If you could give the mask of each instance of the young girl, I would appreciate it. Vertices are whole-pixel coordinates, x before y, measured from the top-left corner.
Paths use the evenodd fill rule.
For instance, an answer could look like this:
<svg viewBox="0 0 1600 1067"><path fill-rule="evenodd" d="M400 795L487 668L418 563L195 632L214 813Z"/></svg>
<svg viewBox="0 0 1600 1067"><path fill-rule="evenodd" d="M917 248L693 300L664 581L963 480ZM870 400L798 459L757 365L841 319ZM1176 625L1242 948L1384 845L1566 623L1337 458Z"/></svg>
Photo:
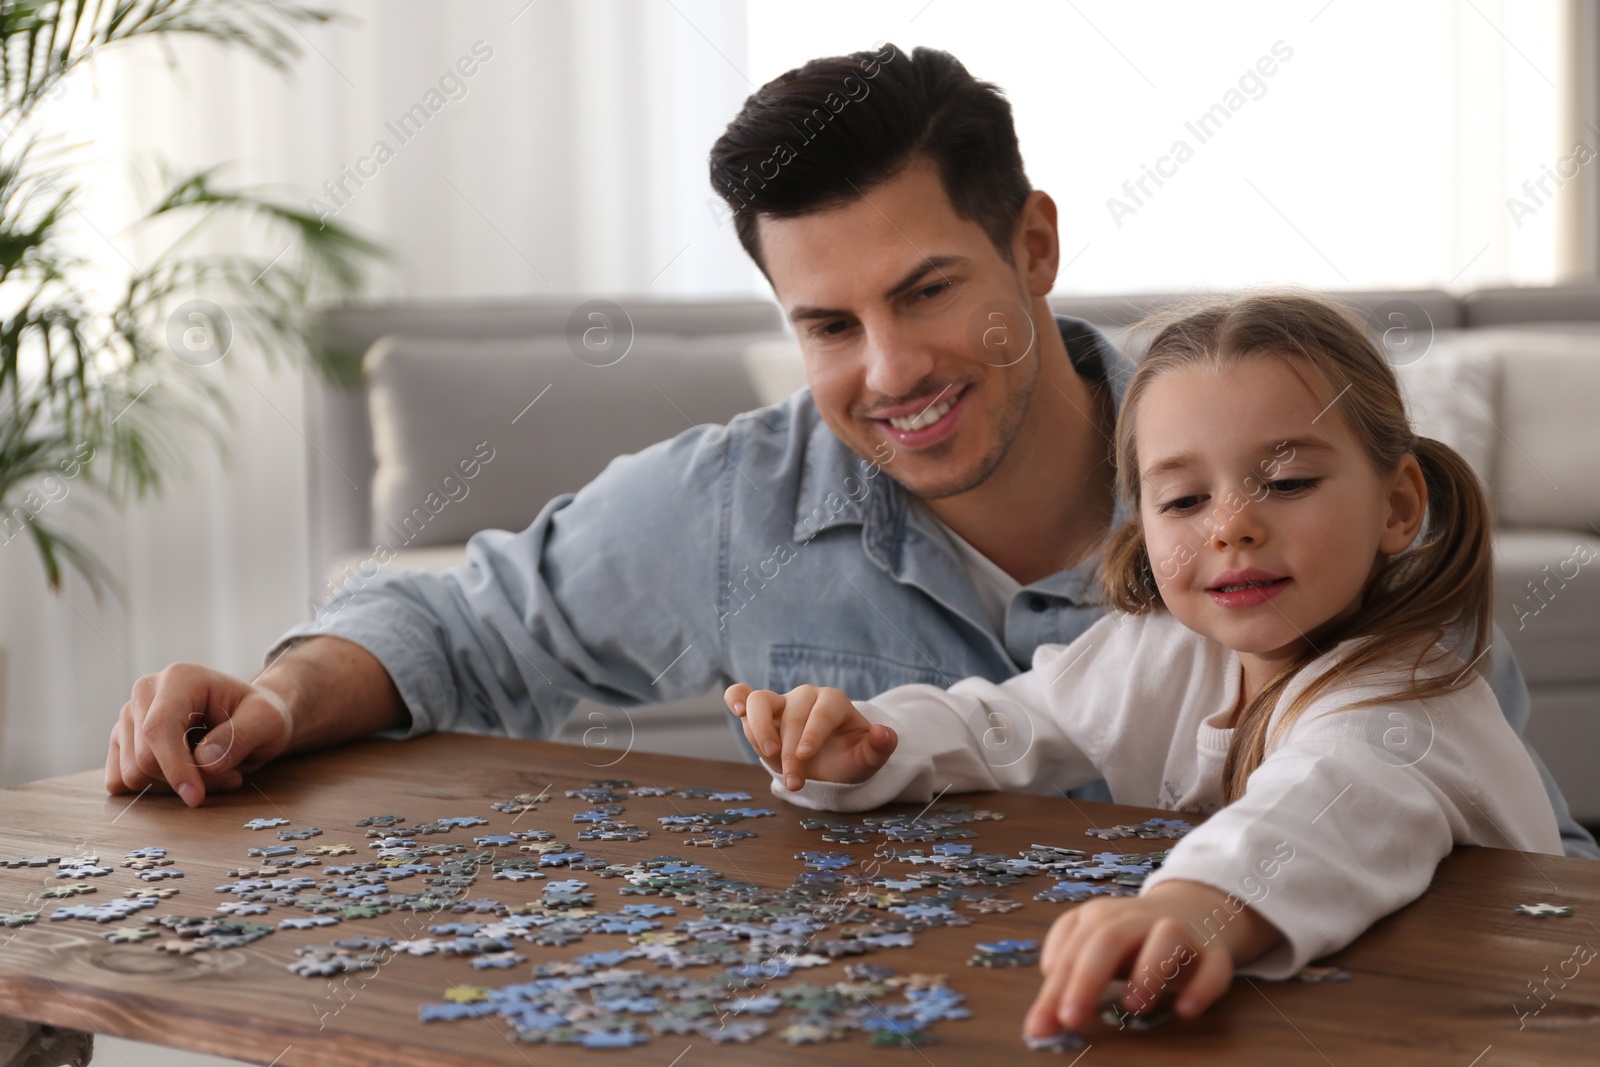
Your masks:
<svg viewBox="0 0 1600 1067"><path fill-rule="evenodd" d="M1071 644L1039 647L1030 671L999 684L969 677L948 689L912 684L855 705L838 690L803 686L783 695L735 684L725 698L774 774L774 792L804 806L848 811L953 792L998 789L1055 793L1104 777L1118 803L1214 814L1179 842L1134 898L1096 898L1067 912L1052 926L1041 956L1043 984L1023 1028L1034 1038L1088 1023L1110 978L1129 974L1123 1005L1145 1011L1170 989L1180 1016L1197 1016L1241 973L1278 979L1349 943L1377 919L1419 896L1452 845L1471 844L1562 854L1554 816L1538 775L1478 670L1490 628L1491 563L1487 501L1469 466L1443 443L1413 436L1393 372L1358 319L1334 303L1309 294L1278 291L1190 309L1162 321L1126 393L1117 428L1118 477L1132 517L1110 537L1101 570L1112 611Z"/></svg>

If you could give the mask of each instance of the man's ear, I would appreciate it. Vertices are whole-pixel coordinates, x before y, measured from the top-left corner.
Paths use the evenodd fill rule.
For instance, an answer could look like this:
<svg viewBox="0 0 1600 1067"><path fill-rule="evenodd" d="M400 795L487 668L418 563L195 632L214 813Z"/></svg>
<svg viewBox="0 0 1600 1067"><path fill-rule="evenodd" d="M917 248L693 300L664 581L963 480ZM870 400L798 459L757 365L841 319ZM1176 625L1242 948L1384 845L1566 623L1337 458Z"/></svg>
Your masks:
<svg viewBox="0 0 1600 1067"><path fill-rule="evenodd" d="M1030 192L1020 212L1013 242L1013 258L1025 279L1030 295L1036 298L1047 295L1054 287L1059 264L1060 253L1056 204L1047 193L1037 189Z"/></svg>
<svg viewBox="0 0 1600 1067"><path fill-rule="evenodd" d="M1388 511L1385 529L1379 544L1379 551L1386 555L1399 553L1412 544L1421 529L1427 507L1427 491L1425 479L1416 455L1408 453L1402 459L1389 480Z"/></svg>

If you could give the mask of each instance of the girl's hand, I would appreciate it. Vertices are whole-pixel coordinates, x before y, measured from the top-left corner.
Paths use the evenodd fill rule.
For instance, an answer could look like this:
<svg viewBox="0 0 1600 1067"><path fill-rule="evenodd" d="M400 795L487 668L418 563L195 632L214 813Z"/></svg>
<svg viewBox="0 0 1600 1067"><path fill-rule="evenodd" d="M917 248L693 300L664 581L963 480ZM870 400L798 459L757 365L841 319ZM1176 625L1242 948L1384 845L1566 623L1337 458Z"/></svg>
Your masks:
<svg viewBox="0 0 1600 1067"><path fill-rule="evenodd" d="M725 691L725 702L733 714L742 718L745 735L757 752L767 759L779 758L785 787L791 791L799 791L808 777L831 782L856 783L871 777L887 760L897 746L897 738L890 727L871 723L839 689L802 685L783 695L737 683Z"/></svg>
<svg viewBox="0 0 1600 1067"><path fill-rule="evenodd" d="M1120 1001L1124 1009L1143 1013L1170 993L1176 996L1175 1012L1182 1018L1195 1018L1229 989L1236 964L1250 961L1283 939L1279 930L1241 900L1201 883L1173 879L1155 886L1138 897L1091 899L1055 920L1041 953L1042 986L1024 1021L1024 1031L1035 1038L1051 1035L1059 1029L1081 1030L1098 1015L1101 994L1112 979L1125 973L1129 983Z"/></svg>

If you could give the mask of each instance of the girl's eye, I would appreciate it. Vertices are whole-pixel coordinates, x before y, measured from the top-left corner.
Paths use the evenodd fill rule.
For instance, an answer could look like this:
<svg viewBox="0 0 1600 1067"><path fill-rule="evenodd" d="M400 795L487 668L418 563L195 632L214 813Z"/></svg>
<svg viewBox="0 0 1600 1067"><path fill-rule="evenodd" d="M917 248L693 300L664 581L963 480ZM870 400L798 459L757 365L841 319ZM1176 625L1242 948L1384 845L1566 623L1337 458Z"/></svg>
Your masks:
<svg viewBox="0 0 1600 1067"><path fill-rule="evenodd" d="M1315 478L1300 478L1298 479L1282 479L1268 483L1273 492L1281 496L1293 497L1299 495L1316 487L1321 479Z"/></svg>
<svg viewBox="0 0 1600 1067"><path fill-rule="evenodd" d="M1198 495L1191 495L1174 499L1158 506L1158 514L1173 514L1191 510L1201 502L1202 498Z"/></svg>

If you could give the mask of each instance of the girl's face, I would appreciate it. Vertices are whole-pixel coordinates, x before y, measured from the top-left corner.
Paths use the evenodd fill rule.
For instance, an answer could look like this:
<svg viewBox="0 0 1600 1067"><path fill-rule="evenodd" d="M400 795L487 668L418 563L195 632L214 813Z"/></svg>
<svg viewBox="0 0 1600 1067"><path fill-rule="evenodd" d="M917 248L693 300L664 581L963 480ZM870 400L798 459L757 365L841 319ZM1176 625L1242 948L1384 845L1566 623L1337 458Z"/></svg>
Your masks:
<svg viewBox="0 0 1600 1067"><path fill-rule="evenodd" d="M1379 557L1407 548L1420 528L1425 495L1420 468L1410 455L1391 476L1377 473L1342 415L1337 394L1314 367L1300 360L1263 356L1221 367L1198 363L1168 371L1149 383L1137 410L1135 428L1140 467L1141 517L1151 563L1163 601L1182 624L1241 653L1277 662L1294 657L1315 628L1354 609Z"/></svg>

